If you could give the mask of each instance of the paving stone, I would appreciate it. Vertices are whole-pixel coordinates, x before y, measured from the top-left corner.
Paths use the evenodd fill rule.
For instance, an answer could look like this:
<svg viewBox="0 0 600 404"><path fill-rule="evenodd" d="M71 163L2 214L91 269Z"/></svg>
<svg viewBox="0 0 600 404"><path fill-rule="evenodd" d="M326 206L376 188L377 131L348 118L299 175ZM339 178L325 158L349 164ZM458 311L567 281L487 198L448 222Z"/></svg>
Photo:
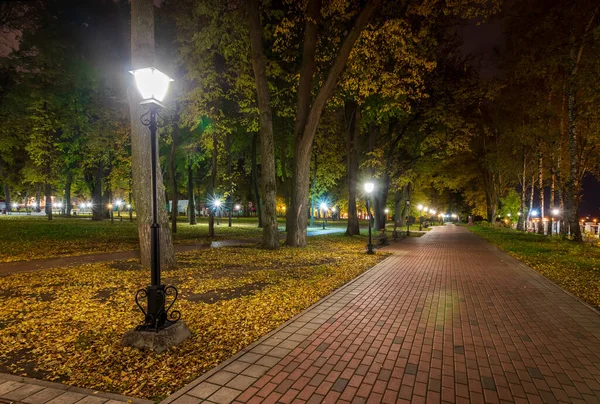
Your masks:
<svg viewBox="0 0 600 404"><path fill-rule="evenodd" d="M203 382L187 392L187 394L200 398L205 399L207 398L221 387L219 385L207 382Z"/></svg>
<svg viewBox="0 0 600 404"><path fill-rule="evenodd" d="M51 388L44 388L36 393L22 400L23 402L31 404L43 404L64 393L64 390L62 390Z"/></svg>
<svg viewBox="0 0 600 404"><path fill-rule="evenodd" d="M71 404L79 401L85 398L87 396L85 395L80 393L72 392L67 391L61 395L56 397L48 402L46 403L51 404Z"/></svg>
<svg viewBox="0 0 600 404"><path fill-rule="evenodd" d="M227 404L233 402L237 396L242 392L228 387L222 387L209 397L209 401L220 404Z"/></svg>
<svg viewBox="0 0 600 404"><path fill-rule="evenodd" d="M21 401L25 398L30 396L43 389L44 387L37 385L30 384L26 384L22 386L3 395L2 397L8 399L17 401Z"/></svg>
<svg viewBox="0 0 600 404"><path fill-rule="evenodd" d="M0 397L4 396L10 392L23 386L25 384L14 381L7 381L1 384L0 385Z"/></svg>
<svg viewBox="0 0 600 404"><path fill-rule="evenodd" d="M341 288L270 336L268 340L225 367L230 375L222 388L214 384L206 391L206 381L191 389L188 396L199 399L208 396L208 402L229 402L239 395L239 402L297 401L302 402L438 402L570 402L578 400L600 403L600 315L535 272L463 228L451 225L434 228L422 237L406 239L385 248L394 254L345 287Z"/></svg>

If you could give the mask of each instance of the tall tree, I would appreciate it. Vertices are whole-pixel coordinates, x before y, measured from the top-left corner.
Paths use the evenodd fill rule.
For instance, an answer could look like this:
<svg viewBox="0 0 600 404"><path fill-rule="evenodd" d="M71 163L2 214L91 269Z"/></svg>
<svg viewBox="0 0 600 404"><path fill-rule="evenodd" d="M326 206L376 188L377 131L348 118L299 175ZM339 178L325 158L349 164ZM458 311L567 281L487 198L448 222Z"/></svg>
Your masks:
<svg viewBox="0 0 600 404"><path fill-rule="evenodd" d="M135 201L142 265L149 266L151 261L150 238L150 226L152 221L151 168L151 145L149 141L148 128L141 124L140 118L145 112L140 104L141 97L131 83L128 92L131 126L132 165L133 181L133 196ZM152 0L131 0L131 62L132 68L156 67L154 33L154 6ZM169 266L175 263L172 235L167 216L164 186L158 156L156 156L157 162L157 202L159 215L161 264Z"/></svg>

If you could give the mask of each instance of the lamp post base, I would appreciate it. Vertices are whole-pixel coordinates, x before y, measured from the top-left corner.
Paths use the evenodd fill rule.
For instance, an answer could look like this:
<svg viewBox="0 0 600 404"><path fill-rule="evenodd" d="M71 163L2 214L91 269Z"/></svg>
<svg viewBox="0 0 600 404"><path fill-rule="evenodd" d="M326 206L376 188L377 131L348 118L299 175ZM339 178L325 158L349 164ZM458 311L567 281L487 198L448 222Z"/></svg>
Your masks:
<svg viewBox="0 0 600 404"><path fill-rule="evenodd" d="M132 346L144 350L149 350L158 353L164 352L171 347L178 345L191 336L191 333L184 321L179 321L169 326L158 331L159 332L134 329L128 331L122 336L121 343L124 346Z"/></svg>

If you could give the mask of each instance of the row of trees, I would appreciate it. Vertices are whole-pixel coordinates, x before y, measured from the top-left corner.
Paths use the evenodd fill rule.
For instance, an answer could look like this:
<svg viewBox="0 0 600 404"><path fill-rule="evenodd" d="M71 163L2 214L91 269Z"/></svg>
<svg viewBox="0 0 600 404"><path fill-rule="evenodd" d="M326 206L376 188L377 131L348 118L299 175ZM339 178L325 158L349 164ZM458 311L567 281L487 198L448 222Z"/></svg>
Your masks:
<svg viewBox="0 0 600 404"><path fill-rule="evenodd" d="M169 228L165 200L186 197L190 206L199 206L218 196L258 207L265 248L278 248L277 198L286 205L287 245L305 246L307 218L319 197L335 201L349 216L347 234L356 234L363 179L375 179L378 183L373 199L377 227L383 227L384 208L390 208L399 227L410 213L404 201L433 201L439 208L466 209L495 221L501 199L516 187L524 204L533 185L552 188L551 201L540 204L544 211L561 203L570 222L576 222L582 176L594 169L597 129L597 84L598 8L594 3L566 6L557 0L510 7L517 14L505 16L508 46L502 52L502 76L498 79L484 81L461 51L458 24L499 12L499 3L483 0L450 3L427 0L417 2L345 1L282 2L195 0L164 1L157 9L150 0L78 2L67 0L53 0L26 5L2 5L28 23L16 50L3 59L0 110L4 124L0 129L0 176L6 200L15 193L64 194L67 205L72 193L95 200L94 218L100 219L111 192L126 198L131 191L137 212L143 262L149 262L150 144L138 117L143 113L127 70L152 64L176 79L168 100L160 142L161 168L158 179L168 179L159 197L163 260L173 263L171 231L176 231L175 219ZM15 31L6 21L1 29Z"/></svg>

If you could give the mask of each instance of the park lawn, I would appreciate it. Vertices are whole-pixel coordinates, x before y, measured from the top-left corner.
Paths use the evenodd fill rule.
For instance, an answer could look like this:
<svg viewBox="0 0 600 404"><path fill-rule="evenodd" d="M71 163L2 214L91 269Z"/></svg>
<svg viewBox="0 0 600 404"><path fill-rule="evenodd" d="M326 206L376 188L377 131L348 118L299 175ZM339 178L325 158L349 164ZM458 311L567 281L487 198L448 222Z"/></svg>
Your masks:
<svg viewBox="0 0 600 404"><path fill-rule="evenodd" d="M110 221L94 222L89 219L56 217L51 221L39 216L0 216L0 262L6 262L80 255L95 253L139 250L137 224L130 222L125 218L122 222L117 220L112 225ZM224 238L239 239L258 238L261 234L256 218L234 218L232 228L228 227L227 218L222 218L219 226L215 226L216 237L208 238L208 219L200 219L197 225L192 226L185 222L178 222L178 231L173 238L176 244L203 243Z"/></svg>
<svg viewBox="0 0 600 404"><path fill-rule="evenodd" d="M135 260L95 264L0 276L0 293L4 307L0 314L0 371L61 382L72 385L156 400L161 399L196 378L374 265L388 254L382 252L372 255L365 254L366 238L329 235L309 238L307 249L283 247L277 251L264 250L254 246L201 250L178 255L178 268L163 271L163 283L175 285L180 290L180 298L175 305L193 333L192 337L179 346L161 354L147 353L120 345L121 335L141 322L141 315L134 302L134 293L149 282L149 271L140 269Z"/></svg>
<svg viewBox="0 0 600 404"><path fill-rule="evenodd" d="M597 308L600 308L600 248L590 243L578 243L556 237L551 238L537 234L520 232L510 229L493 228L489 226L477 225L467 228L524 263L563 288Z"/></svg>
<svg viewBox="0 0 600 404"><path fill-rule="evenodd" d="M82 255L87 254L139 250L137 224L124 217L123 221L115 220L112 225L108 220L98 222L92 221L88 218L75 218L55 217L51 222L41 216L21 216L14 215L0 217L0 262L8 262ZM263 230L257 227L257 217L233 217L232 227L228 227L228 218L224 217L219 220L220 224L215 226L215 237L208 237L208 218L198 218L197 225L189 225L183 217L178 221L178 230L174 237L174 244L200 244L223 239L260 239ZM327 221L327 228L346 228L346 221ZM308 230L319 230L322 221L315 221L315 225ZM279 225L282 232L285 228L285 220L279 217ZM366 222L360 225L366 226Z"/></svg>

